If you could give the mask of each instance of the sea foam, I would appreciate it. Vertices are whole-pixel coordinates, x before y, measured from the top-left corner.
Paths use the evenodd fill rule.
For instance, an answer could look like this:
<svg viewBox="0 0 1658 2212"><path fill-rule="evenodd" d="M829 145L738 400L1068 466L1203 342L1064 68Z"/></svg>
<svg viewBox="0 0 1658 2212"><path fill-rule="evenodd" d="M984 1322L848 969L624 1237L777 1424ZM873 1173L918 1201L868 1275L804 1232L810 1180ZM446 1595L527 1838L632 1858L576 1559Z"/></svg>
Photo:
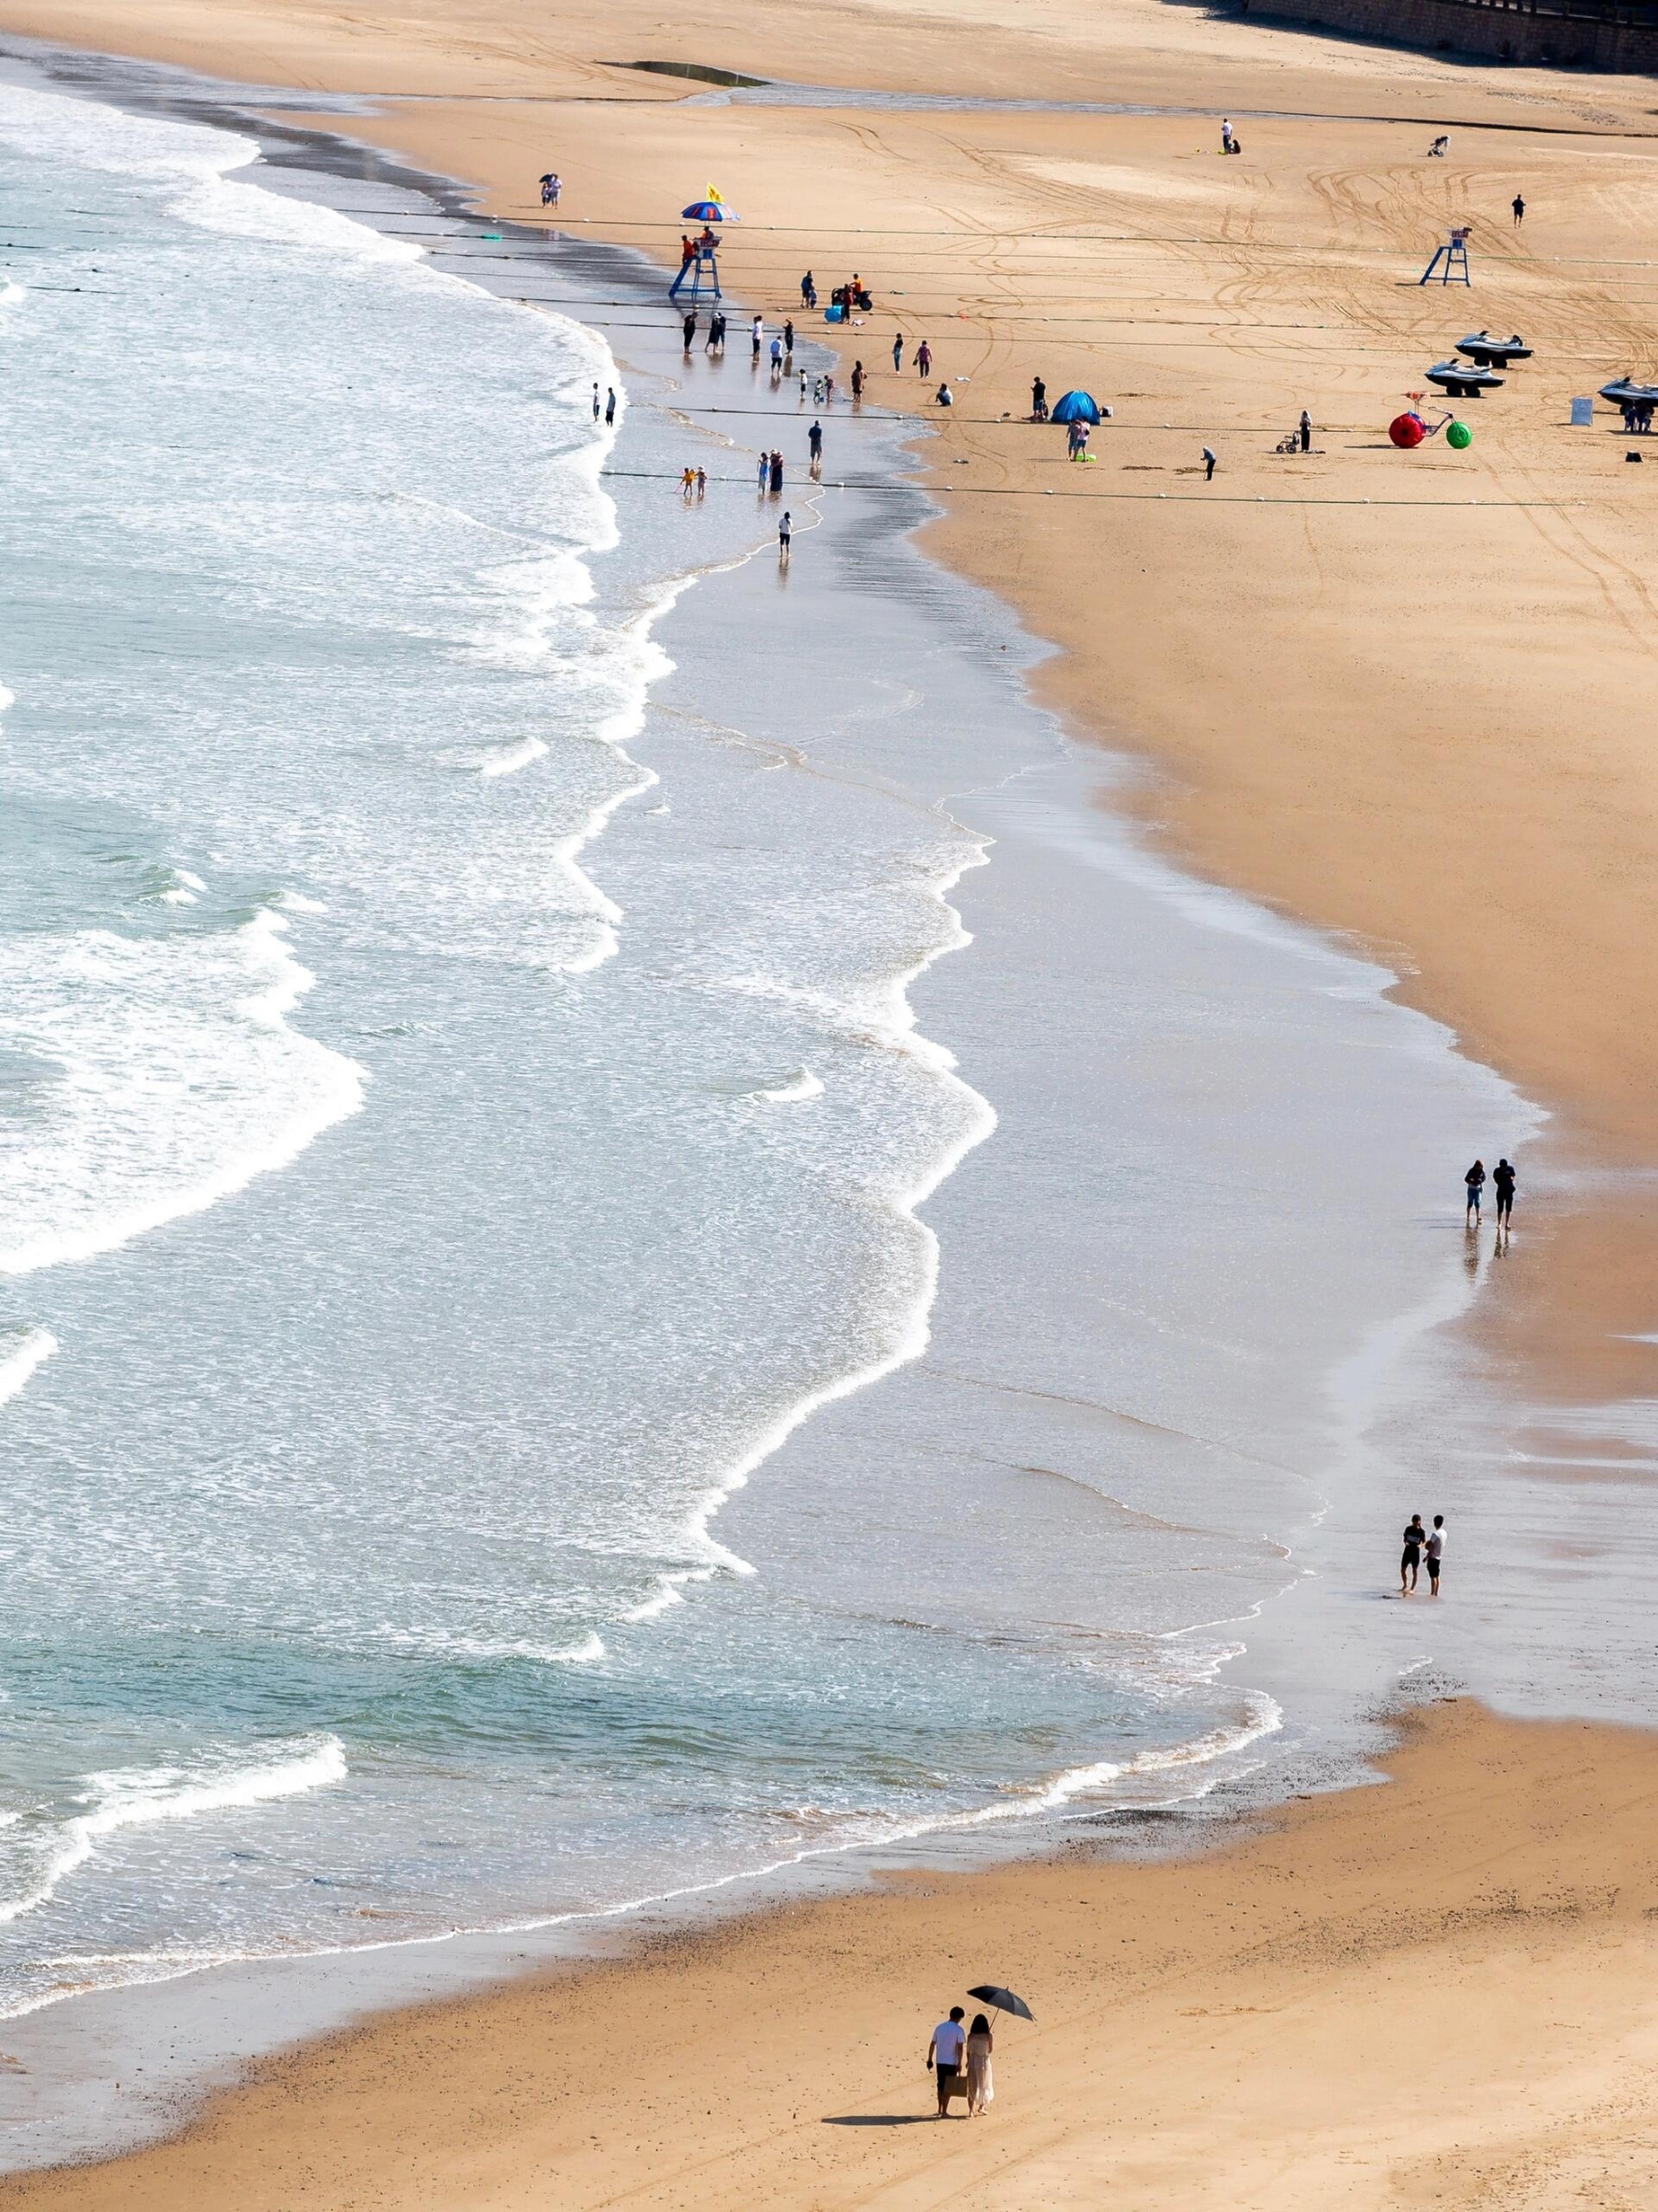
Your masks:
<svg viewBox="0 0 1658 2212"><path fill-rule="evenodd" d="M282 918L265 910L231 931L144 939L98 930L0 943L0 1041L39 1066L39 1112L0 1139L0 1273L13 1275L91 1257L238 1192L258 1175L287 1164L328 1128L361 1107L365 1076L357 1063L292 1028L288 1018L315 980L288 950Z"/></svg>

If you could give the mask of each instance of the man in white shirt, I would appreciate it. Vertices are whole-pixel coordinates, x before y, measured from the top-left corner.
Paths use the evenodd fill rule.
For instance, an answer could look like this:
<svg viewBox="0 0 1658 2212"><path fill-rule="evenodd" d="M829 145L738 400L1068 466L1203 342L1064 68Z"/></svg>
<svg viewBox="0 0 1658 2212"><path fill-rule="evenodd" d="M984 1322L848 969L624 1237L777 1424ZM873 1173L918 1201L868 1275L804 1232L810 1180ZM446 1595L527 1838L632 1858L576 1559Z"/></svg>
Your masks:
<svg viewBox="0 0 1658 2212"><path fill-rule="evenodd" d="M1440 1585L1445 1538L1444 1519L1443 1515L1436 1515L1426 1541L1426 1562L1430 1577L1430 1596L1437 1597L1440 1593Z"/></svg>
<svg viewBox="0 0 1658 2212"><path fill-rule="evenodd" d="M962 2024L965 2015L963 2006L951 2008L948 2018L934 2029L929 2045L926 2064L930 2070L936 2068L939 2117L946 2117L950 2095L959 2079L966 2038Z"/></svg>

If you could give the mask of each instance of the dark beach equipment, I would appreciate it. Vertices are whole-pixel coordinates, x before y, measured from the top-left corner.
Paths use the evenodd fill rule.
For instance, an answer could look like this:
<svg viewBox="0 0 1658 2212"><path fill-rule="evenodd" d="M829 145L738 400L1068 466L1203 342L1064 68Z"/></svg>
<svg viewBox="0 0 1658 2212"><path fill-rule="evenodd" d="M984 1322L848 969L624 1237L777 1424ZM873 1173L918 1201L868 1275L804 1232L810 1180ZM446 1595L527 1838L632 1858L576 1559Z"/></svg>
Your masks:
<svg viewBox="0 0 1658 2212"><path fill-rule="evenodd" d="M1098 425L1102 418L1098 404L1088 393L1073 390L1066 393L1052 408L1050 418L1052 422L1063 424L1078 421Z"/></svg>
<svg viewBox="0 0 1658 2212"><path fill-rule="evenodd" d="M1008 1989L992 1985L981 1985L968 1990L967 1995L996 2009L1033 2022L1033 2016L1025 2002Z"/></svg>

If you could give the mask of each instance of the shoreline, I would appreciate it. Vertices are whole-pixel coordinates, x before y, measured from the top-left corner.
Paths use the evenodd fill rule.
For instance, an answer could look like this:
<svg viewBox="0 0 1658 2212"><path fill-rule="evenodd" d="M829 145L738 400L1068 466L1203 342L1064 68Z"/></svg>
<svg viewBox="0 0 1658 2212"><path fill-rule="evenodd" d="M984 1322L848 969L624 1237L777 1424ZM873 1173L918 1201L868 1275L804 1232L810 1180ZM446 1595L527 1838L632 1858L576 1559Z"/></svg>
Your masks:
<svg viewBox="0 0 1658 2212"><path fill-rule="evenodd" d="M1420 1710L1385 1760L1390 1784L1287 1807L1198 1859L1124 1865L1079 1843L1056 1859L968 1876L929 1874L658 1939L581 1970L579 2008L562 1973L388 2015L261 2064L170 2140L109 2163L0 2179L0 2203L129 2212L228 2194L250 2208L444 2201L488 2203L555 2186L562 2203L734 2206L810 2193L824 2207L917 2204L976 2186L999 2208L1090 2201L1107 2176L1128 2204L1159 2203L1201 2174L1219 2205L1314 2207L1339 2179L1346 2203L1381 2207L1424 2187L1442 2204L1480 2205L1495 2168L1510 2203L1530 2208L1609 2175L1638 2192L1650 2178L1651 2057L1658 2036L1651 1978L1657 1747L1648 1734L1498 1721L1463 1700ZM1009 1946L1037 2024L998 2030L997 2102L987 2124L936 2134L920 2058L932 2014ZM1439 2120L1425 2147L1415 2092L1432 2082Z"/></svg>
<svg viewBox="0 0 1658 2212"><path fill-rule="evenodd" d="M937 494L941 488L939 477L939 468L943 464L928 466L926 476L924 480L925 488L930 494ZM947 512L945 516L941 522L928 524L925 528L924 535L929 538L942 535L947 535L950 526ZM1150 813L1155 812L1159 801L1149 798L1146 803L1146 812ZM500 2001L504 2004L511 2002L511 1992L502 1993ZM795 1908L785 1905L776 1908L786 1914ZM372 2027L361 2032L372 2037L376 2031ZM746 1936L739 1935L732 1939L738 1942L746 1940ZM234 2092L237 2097L246 2094L256 2094L257 2092ZM824 1907L826 1911L832 1912L837 1908L832 1905ZM1506 1723L1492 1723L1499 1728L1507 1725ZM329 2201L328 2198L319 2198L317 2201ZM1245 112L1240 103L1238 110L1239 114ZM285 2066L289 2062L284 2061L278 2063ZM922 455L923 464L927 459L927 455ZM1119 795L1114 795L1114 805ZM216 2105L215 2113L219 2109ZM483 2000L489 2003L495 2000ZM1241 1844L1237 1848L1245 1848ZM193 2128L193 2139L195 2132ZM147 2182L140 2186L148 2186ZM349 131L343 135L350 135Z"/></svg>

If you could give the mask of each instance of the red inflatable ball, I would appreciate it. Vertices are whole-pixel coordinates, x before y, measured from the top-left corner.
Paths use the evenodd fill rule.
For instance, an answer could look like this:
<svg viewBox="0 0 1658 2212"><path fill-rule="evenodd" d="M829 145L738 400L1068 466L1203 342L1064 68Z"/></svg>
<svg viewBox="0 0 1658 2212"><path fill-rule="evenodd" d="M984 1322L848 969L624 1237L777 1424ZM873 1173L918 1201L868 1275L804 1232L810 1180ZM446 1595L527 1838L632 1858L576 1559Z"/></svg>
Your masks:
<svg viewBox="0 0 1658 2212"><path fill-rule="evenodd" d="M1426 425L1420 417L1412 411L1397 416L1389 425L1389 437L1396 447L1409 449L1420 445L1427 435Z"/></svg>

